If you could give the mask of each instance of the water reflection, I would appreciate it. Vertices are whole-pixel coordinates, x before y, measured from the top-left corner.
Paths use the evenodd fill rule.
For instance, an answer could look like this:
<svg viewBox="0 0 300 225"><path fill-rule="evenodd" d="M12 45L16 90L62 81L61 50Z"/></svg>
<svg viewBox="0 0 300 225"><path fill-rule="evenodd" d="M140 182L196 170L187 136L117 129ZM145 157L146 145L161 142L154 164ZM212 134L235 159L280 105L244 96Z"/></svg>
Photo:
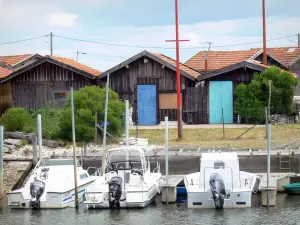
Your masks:
<svg viewBox="0 0 300 225"><path fill-rule="evenodd" d="M42 210L38 211L30 210L12 210L6 209L0 213L0 224L11 225L39 225L49 224L54 225L75 225L84 224L91 225L96 224L127 225L133 225L137 224L141 225L176 224L182 225L187 224L199 224L226 225L239 224L243 225L254 224L299 224L300 219L300 196L277 195L276 207L272 207L268 209L264 207L259 207L259 203L258 194L253 197L253 207L246 209L236 209L214 210L208 209L204 210L188 209L186 204L175 204L165 205L160 203L160 199L157 199L157 204L149 205L146 209L96 210L88 210L81 205L78 210L70 208L62 210Z"/></svg>

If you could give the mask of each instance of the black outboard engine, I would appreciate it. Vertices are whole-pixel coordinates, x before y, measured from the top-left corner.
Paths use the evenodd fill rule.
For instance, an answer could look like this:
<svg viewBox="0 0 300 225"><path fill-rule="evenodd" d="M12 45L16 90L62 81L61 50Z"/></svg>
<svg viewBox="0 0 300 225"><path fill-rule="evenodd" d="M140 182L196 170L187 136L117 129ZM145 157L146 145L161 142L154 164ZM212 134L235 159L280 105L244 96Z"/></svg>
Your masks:
<svg viewBox="0 0 300 225"><path fill-rule="evenodd" d="M112 177L109 183L109 200L110 208L120 208L120 200L122 193L122 178L117 176L113 177Z"/></svg>
<svg viewBox="0 0 300 225"><path fill-rule="evenodd" d="M211 174L210 179L210 186L212 193L214 202L216 209L223 209L224 204L224 200L226 196L226 194L224 182L222 176L217 173L213 173L215 174Z"/></svg>
<svg viewBox="0 0 300 225"><path fill-rule="evenodd" d="M45 188L45 183L39 180L34 180L30 185L30 194L32 198L29 204L30 204L29 206L35 209L40 209L40 199L44 192Z"/></svg>

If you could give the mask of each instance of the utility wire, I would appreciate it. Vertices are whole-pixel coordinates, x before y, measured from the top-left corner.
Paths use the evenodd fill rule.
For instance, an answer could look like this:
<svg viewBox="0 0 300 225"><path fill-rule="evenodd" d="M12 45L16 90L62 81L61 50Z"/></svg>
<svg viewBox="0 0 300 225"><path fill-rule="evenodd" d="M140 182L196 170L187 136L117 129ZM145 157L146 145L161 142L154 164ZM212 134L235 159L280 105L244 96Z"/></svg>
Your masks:
<svg viewBox="0 0 300 225"><path fill-rule="evenodd" d="M31 38L18 40L10 42L2 43L0 43L0 45L5 45L17 43L27 41L33 40L46 37L50 36L48 35L42 35L44 36L40 36Z"/></svg>
<svg viewBox="0 0 300 225"><path fill-rule="evenodd" d="M173 47L168 47L148 46L133 45L121 44L109 43L103 42L93 41L76 38L68 37L57 35L53 35L53 36L65 39L83 42L98 44L103 45L113 46L122 47L134 48L153 49L177 49ZM221 45L211 46L211 48L221 48L238 46L254 44L263 42L261 39L260 41L256 41L243 43L233 44L225 45ZM298 34L294 34L292 35L269 39L266 41L271 41L289 38L297 35ZM198 49L200 48L207 49L207 47L202 46L199 46L195 47L182 47L179 49ZM205 43L201 43L201 44L205 44L208 42L203 42Z"/></svg>
<svg viewBox="0 0 300 225"><path fill-rule="evenodd" d="M120 47L137 48L141 48L146 49L144 48L151 49L177 49L173 47L168 47L148 46L130 45L124 44L108 43L104 42L92 41L81 39L69 37L61 36L57 35L53 35L53 36L65 39L77 41L91 43L103 45L114 46ZM202 48L208 48L206 47L199 47ZM204 42L203 44L205 44ZM183 49L182 47L181 49Z"/></svg>
<svg viewBox="0 0 300 225"><path fill-rule="evenodd" d="M263 40L259 41L257 41L244 43L234 44L228 45L218 46L214 46L210 48L225 47L230 47L244 45L254 44L263 42ZM266 41L272 41L276 40L285 39L298 35L296 34L291 35L282 37L281 37L269 39Z"/></svg>
<svg viewBox="0 0 300 225"><path fill-rule="evenodd" d="M83 52L78 51L79 54L89 55L93 55L101 57L114 58L122 58L127 59L131 57L128 57L122 56L108 55L99 54L95 53ZM73 52L71 53L77 54L77 52Z"/></svg>

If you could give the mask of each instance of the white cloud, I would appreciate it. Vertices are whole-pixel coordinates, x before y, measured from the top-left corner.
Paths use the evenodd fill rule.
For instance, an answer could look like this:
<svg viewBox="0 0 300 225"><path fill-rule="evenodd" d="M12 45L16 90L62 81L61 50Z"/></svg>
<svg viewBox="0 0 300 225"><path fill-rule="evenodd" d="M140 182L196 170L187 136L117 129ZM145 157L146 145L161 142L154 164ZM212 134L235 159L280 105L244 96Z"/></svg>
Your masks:
<svg viewBox="0 0 300 225"><path fill-rule="evenodd" d="M50 15L49 22L50 26L55 26L70 27L74 26L77 18L78 18L78 15L73 14L69 13L61 12L55 12Z"/></svg>

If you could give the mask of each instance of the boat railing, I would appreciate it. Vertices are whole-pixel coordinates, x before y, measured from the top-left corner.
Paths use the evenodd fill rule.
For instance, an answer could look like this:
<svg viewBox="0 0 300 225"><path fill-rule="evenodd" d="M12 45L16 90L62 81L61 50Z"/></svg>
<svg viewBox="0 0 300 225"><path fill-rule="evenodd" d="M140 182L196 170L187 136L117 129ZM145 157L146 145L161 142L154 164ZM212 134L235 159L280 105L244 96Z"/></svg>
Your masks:
<svg viewBox="0 0 300 225"><path fill-rule="evenodd" d="M158 172L156 173L160 173L160 164L158 161L155 169L154 167L153 173Z"/></svg>
<svg viewBox="0 0 300 225"><path fill-rule="evenodd" d="M232 190L233 188L233 169L231 167L227 166L223 166L222 168L229 168L231 172L231 180ZM204 185L204 192L206 190L205 187L205 182L206 184L205 180L205 176L206 172L205 174L206 169L215 169L215 167L205 167L204 170L204 177L203 175L204 179L204 183L203 181ZM200 186L200 181L199 183L199 188Z"/></svg>
<svg viewBox="0 0 300 225"><path fill-rule="evenodd" d="M101 169L103 168L91 167L91 166L87 168L87 173L91 176L101 176L102 172L101 174L102 170Z"/></svg>

